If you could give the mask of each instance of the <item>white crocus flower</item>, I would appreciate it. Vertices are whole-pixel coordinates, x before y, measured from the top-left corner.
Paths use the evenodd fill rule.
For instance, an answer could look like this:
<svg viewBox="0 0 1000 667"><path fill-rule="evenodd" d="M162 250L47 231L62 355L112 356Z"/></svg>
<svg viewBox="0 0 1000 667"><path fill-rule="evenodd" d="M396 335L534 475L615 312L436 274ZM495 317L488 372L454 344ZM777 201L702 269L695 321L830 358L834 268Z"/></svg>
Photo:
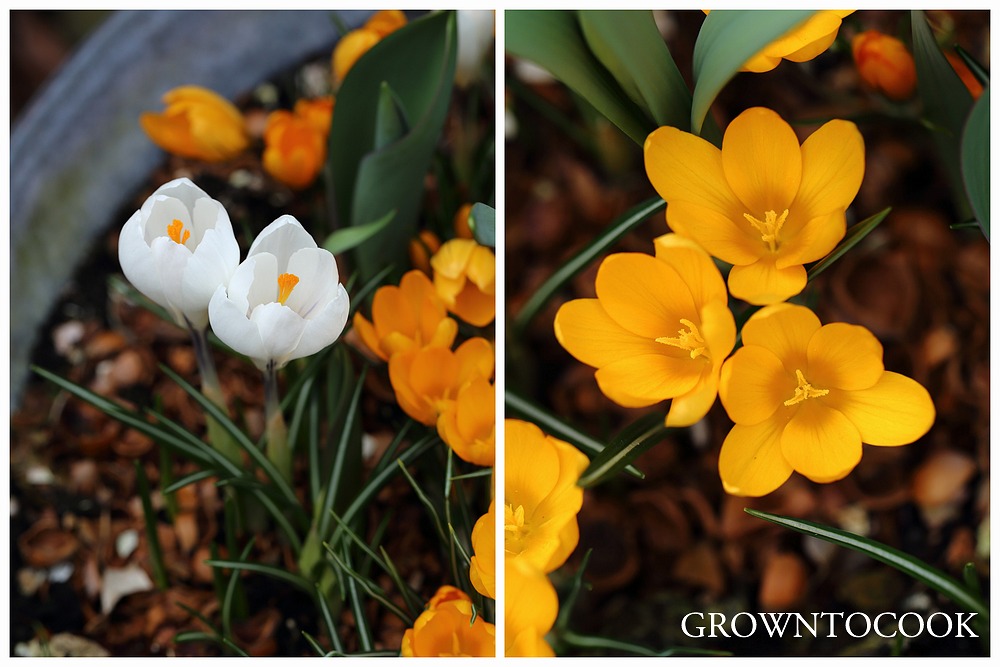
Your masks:
<svg viewBox="0 0 1000 667"><path fill-rule="evenodd" d="M239 249L228 214L222 205L186 178L178 178L159 187L129 219L122 229L119 241L119 260L126 278L145 296L168 310L177 323L193 330L204 330L208 322L208 304L217 288L227 283L239 263Z"/></svg>
<svg viewBox="0 0 1000 667"><path fill-rule="evenodd" d="M209 312L212 329L219 338L233 349L251 358L259 369L272 371L294 359L312 355L334 342L345 328L349 310L349 297L341 283L335 258L329 251L319 248L311 236L292 215L284 215L266 227L252 244L247 257L236 269L227 286L218 286L210 302Z"/></svg>

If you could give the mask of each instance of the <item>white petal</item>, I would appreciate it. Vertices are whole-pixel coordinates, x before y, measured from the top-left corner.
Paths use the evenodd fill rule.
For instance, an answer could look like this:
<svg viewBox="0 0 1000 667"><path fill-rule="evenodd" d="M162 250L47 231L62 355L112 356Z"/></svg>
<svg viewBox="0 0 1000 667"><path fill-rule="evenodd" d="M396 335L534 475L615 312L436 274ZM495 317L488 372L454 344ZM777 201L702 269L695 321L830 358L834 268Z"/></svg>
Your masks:
<svg viewBox="0 0 1000 667"><path fill-rule="evenodd" d="M312 355L333 343L341 334L346 324L350 308L349 296L343 286L338 284L334 298L330 301L310 319L305 320L305 327L298 345L288 359L295 359Z"/></svg>
<svg viewBox="0 0 1000 667"><path fill-rule="evenodd" d="M189 212L194 210L196 201L203 198L210 199L209 195L185 176L171 181L160 186L153 194L150 199L160 196L172 198L179 200Z"/></svg>
<svg viewBox="0 0 1000 667"><path fill-rule="evenodd" d="M154 267L152 257L152 251L143 236L141 212L137 211L130 217L121 230L118 249L120 262L124 275L137 290L156 303L162 306L167 306L164 287Z"/></svg>
<svg viewBox="0 0 1000 667"><path fill-rule="evenodd" d="M162 286L165 303L161 304L169 309L179 324L184 324L184 318L188 319L194 327L203 327L207 322L207 313L198 308L185 310L182 288L183 277L192 253L184 246L176 243L167 237L161 236L153 240L150 246L154 271Z"/></svg>
<svg viewBox="0 0 1000 667"><path fill-rule="evenodd" d="M289 308L276 302L259 305L251 313L250 320L257 328L264 346L266 358L275 362L278 368L283 366L289 359L299 343L305 328L305 320Z"/></svg>
<svg viewBox="0 0 1000 667"><path fill-rule="evenodd" d="M336 297L339 277L335 257L323 248L303 248L292 255L288 264L288 272L297 276L299 281L284 304L306 318L314 316L315 312Z"/></svg>
<svg viewBox="0 0 1000 667"><path fill-rule="evenodd" d="M258 367L262 369L266 366L267 358L265 349L256 325L251 322L247 316L246 309L228 297L225 288L221 286L216 290L209 304L209 316L213 332L227 345L234 350L251 358Z"/></svg>
<svg viewBox="0 0 1000 667"><path fill-rule="evenodd" d="M248 257L263 253L271 253L277 258L278 262L279 273L286 273L289 259L296 251L302 248L316 248L317 244L312 237L292 215L283 215L264 228L254 241L248 253Z"/></svg>
<svg viewBox="0 0 1000 667"><path fill-rule="evenodd" d="M223 235L232 238L234 244L236 243L230 220L227 212L219 201L206 197L196 201L192 210L192 241L197 244L201 242L205 232L210 229L214 229ZM237 245L236 261L239 262L239 254Z"/></svg>
<svg viewBox="0 0 1000 667"><path fill-rule="evenodd" d="M277 261L273 255L265 253L249 257L242 263L252 265L253 277L252 282L249 283L246 295L249 307L248 312L259 305L276 302L279 290L277 280L278 276Z"/></svg>
<svg viewBox="0 0 1000 667"><path fill-rule="evenodd" d="M153 240L159 237L169 238L167 228L176 220L180 220L186 230L191 231L191 213L180 200L158 196L153 199L148 211L143 211L144 219L144 235L147 243L152 244ZM190 237L185 245L193 248Z"/></svg>
<svg viewBox="0 0 1000 667"><path fill-rule="evenodd" d="M238 246L234 237L227 239L215 229L208 229L186 266L181 284L182 310L207 310L208 303L219 285L228 286L229 281L238 263Z"/></svg>

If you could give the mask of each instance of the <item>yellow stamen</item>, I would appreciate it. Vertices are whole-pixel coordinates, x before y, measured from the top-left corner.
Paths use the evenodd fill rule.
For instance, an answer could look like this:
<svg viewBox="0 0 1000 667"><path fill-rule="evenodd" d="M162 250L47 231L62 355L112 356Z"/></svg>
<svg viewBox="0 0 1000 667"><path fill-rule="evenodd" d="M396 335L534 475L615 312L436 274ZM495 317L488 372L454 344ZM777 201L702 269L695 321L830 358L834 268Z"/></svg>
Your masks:
<svg viewBox="0 0 1000 667"><path fill-rule="evenodd" d="M289 273L282 273L277 279L279 290L277 301L283 305L289 297L292 291L298 283L299 279L296 275Z"/></svg>
<svg viewBox="0 0 1000 667"><path fill-rule="evenodd" d="M706 342L693 322L687 319L681 319L680 322L685 328L679 329L677 337L662 337L655 339L657 342L676 347L690 352L690 358L694 359L700 356L708 356Z"/></svg>
<svg viewBox="0 0 1000 667"><path fill-rule="evenodd" d="M171 224L167 228L167 232L170 239L177 243L182 245L185 244L190 237L190 230L185 230L182 221L178 219L174 219Z"/></svg>
<svg viewBox="0 0 1000 667"><path fill-rule="evenodd" d="M518 539L525 530L524 521L525 523L525 514L523 506L519 505L515 510L511 504L506 504L504 509L505 517L505 524L504 528L506 537L513 539Z"/></svg>
<svg viewBox="0 0 1000 667"><path fill-rule="evenodd" d="M817 398L829 394L829 389L815 389L806 380L803 374L800 370L796 369L796 378L798 384L791 399L784 401L784 406L791 406L811 398Z"/></svg>
<svg viewBox="0 0 1000 667"><path fill-rule="evenodd" d="M761 239L766 243L772 252L776 251L778 243L778 235L789 213L788 209L785 209L779 217L774 210L765 211L765 220L762 221L745 212L743 217L753 225L756 230L761 234Z"/></svg>

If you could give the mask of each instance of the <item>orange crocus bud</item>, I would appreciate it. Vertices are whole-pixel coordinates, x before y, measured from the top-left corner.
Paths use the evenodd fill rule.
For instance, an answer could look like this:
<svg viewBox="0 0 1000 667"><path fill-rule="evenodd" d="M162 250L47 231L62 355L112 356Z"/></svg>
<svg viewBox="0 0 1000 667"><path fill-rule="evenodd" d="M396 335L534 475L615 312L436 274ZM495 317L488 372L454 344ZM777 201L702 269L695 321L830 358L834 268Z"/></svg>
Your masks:
<svg viewBox="0 0 1000 667"><path fill-rule="evenodd" d="M349 71L360 57L376 44L380 39L380 35L375 31L365 28L361 28L348 33L341 38L333 51L331 63L334 81L337 86L341 84Z"/></svg>
<svg viewBox="0 0 1000 667"><path fill-rule="evenodd" d="M329 134L335 102L332 95L313 99L300 99L296 101L294 108L294 114L305 120L325 137Z"/></svg>
<svg viewBox="0 0 1000 667"><path fill-rule="evenodd" d="M409 246L409 255L412 266L426 274L431 275L432 271L430 263L430 259L439 249L441 245L440 241L436 235L430 230L422 230L419 234L417 238L411 239Z"/></svg>
<svg viewBox="0 0 1000 667"><path fill-rule="evenodd" d="M453 220L453 224L456 237L460 238L473 239L473 233L469 221L473 205L470 203L464 203L457 211Z"/></svg>
<svg viewBox="0 0 1000 667"><path fill-rule="evenodd" d="M378 34L380 38L385 36L406 25L407 19L404 13L399 10L381 10L374 13L365 24L365 28Z"/></svg>
<svg viewBox="0 0 1000 667"><path fill-rule="evenodd" d="M210 161L220 161L230 159L245 150L249 142L242 114L230 102L213 91L197 86L182 86L169 91L162 97L167 108L161 113L147 112L140 115L140 125L152 141L167 152L184 157Z"/></svg>
<svg viewBox="0 0 1000 667"><path fill-rule="evenodd" d="M294 189L303 189L312 183L322 168L326 158L326 138L308 119L284 110L277 110L269 115L264 133L265 148L262 159L264 168L271 176Z"/></svg>
<svg viewBox="0 0 1000 667"><path fill-rule="evenodd" d="M869 30L855 36L852 42L852 50L857 69L863 81L869 86L877 90L893 100L902 101L912 96L916 86L916 71L913 58L901 41L893 37L874 30Z"/></svg>

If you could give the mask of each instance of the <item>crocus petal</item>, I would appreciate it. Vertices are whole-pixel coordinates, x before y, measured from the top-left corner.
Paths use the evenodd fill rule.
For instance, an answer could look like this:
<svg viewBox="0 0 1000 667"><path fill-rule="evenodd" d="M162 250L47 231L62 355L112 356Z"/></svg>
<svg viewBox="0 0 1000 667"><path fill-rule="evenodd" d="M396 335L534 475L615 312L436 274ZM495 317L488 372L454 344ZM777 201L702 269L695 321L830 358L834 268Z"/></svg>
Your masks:
<svg viewBox="0 0 1000 667"><path fill-rule="evenodd" d="M261 362L274 361L277 367L281 367L287 362L299 343L305 329L305 320L288 307L276 302L272 302L259 305L251 311L250 320L258 329L265 348L265 357L254 362Z"/></svg>
<svg viewBox="0 0 1000 667"><path fill-rule="evenodd" d="M807 307L782 303L765 307L753 315L744 326L742 332L743 340L746 345L760 346L770 350L777 357L782 360L789 375L794 377L795 369L805 369L808 364L806 353L810 339L821 327L820 319Z"/></svg>
<svg viewBox="0 0 1000 667"><path fill-rule="evenodd" d="M917 382L899 374L886 371L873 387L856 391L837 392L833 405L847 417L860 431L862 441L871 445L890 446L904 445L915 441L927 433L935 419L935 409L928 391Z"/></svg>
<svg viewBox="0 0 1000 667"><path fill-rule="evenodd" d="M803 266L797 265L779 269L775 264L776 258L771 254L752 264L744 266L734 266L730 272L728 282L730 293L734 296L755 305L765 305L781 302L801 292L807 282L806 272Z"/></svg>
<svg viewBox="0 0 1000 667"><path fill-rule="evenodd" d="M209 305L209 314L213 332L235 351L248 357L261 369L266 366L266 351L258 329L248 318L245 306L228 297L224 286L219 286L212 298ZM265 360L263 365L257 360Z"/></svg>
<svg viewBox="0 0 1000 667"><path fill-rule="evenodd" d="M558 341L570 354L583 363L595 367L602 367L623 358L644 354L663 354L664 346L652 339L639 336L624 329L608 316L597 299L578 299L562 305L556 315L554 325L555 334Z"/></svg>
<svg viewBox="0 0 1000 667"><path fill-rule="evenodd" d="M366 347L377 356L384 361L388 361L388 355L382 351L380 339L371 323L358 311L353 318L353 329L357 331Z"/></svg>
<svg viewBox="0 0 1000 667"><path fill-rule="evenodd" d="M310 234L304 229L294 216L288 215L282 215L263 229L253 242L248 252L247 258L263 253L269 253L278 258L278 273L286 273L288 260L295 251L304 248L316 248L317 244Z"/></svg>
<svg viewBox="0 0 1000 667"><path fill-rule="evenodd" d="M839 31L840 22L838 21L836 26L830 31L798 49L791 52L784 56L785 59L795 62L805 62L812 59L826 51L834 41Z"/></svg>
<svg viewBox="0 0 1000 667"><path fill-rule="evenodd" d="M783 237L776 262L777 268L782 269L795 265L800 265L821 259L834 249L844 236L846 229L846 219L844 210L838 210L807 221L801 226L786 224L785 231L789 232Z"/></svg>
<svg viewBox="0 0 1000 667"><path fill-rule="evenodd" d="M696 310L700 310L707 304L714 301L725 303L728 297L725 283L718 268L710 256L701 246L690 239L678 234L666 234L654 239L655 254L656 258L670 266L685 280L691 292Z"/></svg>
<svg viewBox="0 0 1000 667"><path fill-rule="evenodd" d="M731 122L725 133L722 149L722 163L726 179L735 194L745 206L745 211L762 220L765 212L774 211L779 215L790 206L799 188L802 172L802 159L798 139L789 125L770 109L756 107L744 111Z"/></svg>
<svg viewBox="0 0 1000 667"><path fill-rule="evenodd" d="M156 303L161 304L166 302L164 291L166 287L160 280L155 271L151 270L152 262L152 252L143 234L141 211L136 211L128 220L122 228L119 239L119 259L124 275L135 288Z"/></svg>
<svg viewBox="0 0 1000 667"><path fill-rule="evenodd" d="M837 210L844 210L850 205L859 190L865 169L864 144L861 134L852 122L841 120L833 120L825 124L809 136L802 144L802 179L795 201L791 207L790 217L809 220Z"/></svg>
<svg viewBox="0 0 1000 667"><path fill-rule="evenodd" d="M294 252L289 259L287 272L300 278L285 301L285 305L306 318L311 317L314 309L323 307L338 295L341 289L336 261L333 255L326 250L318 248L303 248Z"/></svg>
<svg viewBox="0 0 1000 667"><path fill-rule="evenodd" d="M770 419L752 426L735 425L725 439L720 452L718 466L721 479L727 493L740 496L760 496L770 493L782 485L790 476L793 470L783 455L781 449L781 434L785 424L784 419Z"/></svg>
<svg viewBox="0 0 1000 667"><path fill-rule="evenodd" d="M762 241L759 234L755 235L751 226L740 215L728 214L698 203L678 200L669 203L666 216L667 222L672 230L692 239L714 256L728 263L736 265L746 265L757 261L766 252L767 247Z"/></svg>
<svg viewBox="0 0 1000 667"><path fill-rule="evenodd" d="M873 386L881 377L884 371L882 345L869 330L863 327L839 322L823 326L811 337L807 350L807 357L809 362L807 379L814 387L822 389L860 390Z"/></svg>
<svg viewBox="0 0 1000 667"><path fill-rule="evenodd" d="M619 253L607 257L599 268L595 284L597 295L602 307L613 320L626 329L641 336L653 339L665 336L675 336L681 325L679 320L691 317L696 311L688 286L675 270L651 256L637 253Z"/></svg>
<svg viewBox="0 0 1000 667"><path fill-rule="evenodd" d="M489 341L481 337L475 337L469 339L460 345L454 352L454 356L458 364L458 384L461 385L475 377L481 377L488 378L492 377L495 363L495 357L493 348Z"/></svg>
<svg viewBox="0 0 1000 667"><path fill-rule="evenodd" d="M719 393L723 405L732 420L739 425L754 425L772 417L777 410L783 409L783 402L792 397L796 386L794 376L789 376L780 359L767 349L756 345L744 345L722 365Z"/></svg>
<svg viewBox="0 0 1000 667"><path fill-rule="evenodd" d="M167 236L169 226L176 220L180 220L186 231L190 231L192 226L191 219L191 211L179 200L162 195L153 195L151 204L147 209L146 218L144 224L144 236L147 243L151 244L156 238ZM191 247L195 245L190 238L184 245Z"/></svg>
<svg viewBox="0 0 1000 667"><path fill-rule="evenodd" d="M859 463L862 455L862 441L859 431L843 413L824 404L818 399L807 399L800 404L793 417L789 421L781 435L781 452L794 470L816 482L830 482L843 478Z"/></svg>
<svg viewBox="0 0 1000 667"><path fill-rule="evenodd" d="M229 238L216 229L208 229L204 233L194 252L187 262L182 281L182 289L185 301L183 307L186 312L198 310L207 310L207 305L219 285L227 285L239 261L239 250L236 240L230 233Z"/></svg>
<svg viewBox="0 0 1000 667"><path fill-rule="evenodd" d="M648 178L659 195L672 204L676 201L694 202L715 210L730 219L739 219L743 212L739 201L727 183L723 169L721 151L706 140L673 127L665 126L657 129L648 136L644 145L644 159Z"/></svg>
<svg viewBox="0 0 1000 667"><path fill-rule="evenodd" d="M165 287L163 292L165 300L163 305L171 311L178 323L183 324L185 316L197 327L203 327L205 323L205 314L198 312L185 312L183 308L185 301L183 297L183 277L188 263L192 255L191 251L186 247L173 241L167 237L162 236L153 240L150 245L153 272Z"/></svg>
<svg viewBox="0 0 1000 667"><path fill-rule="evenodd" d="M688 392L672 399L668 413L665 419L665 426L680 428L689 426L701 420L707 413L714 403L718 392L718 374L709 370L703 373L698 383Z"/></svg>
<svg viewBox="0 0 1000 667"><path fill-rule="evenodd" d="M346 324L350 308L349 297L343 285L337 284L335 288L337 294L317 313L313 313L310 318L305 319L305 327L293 354L289 359L300 358L312 355L333 343L340 336Z"/></svg>
<svg viewBox="0 0 1000 667"><path fill-rule="evenodd" d="M735 322L726 300L707 303L700 311L701 321L701 330L708 347L709 356L716 369L720 368L722 363L732 350L735 344L736 334Z"/></svg>
<svg viewBox="0 0 1000 667"><path fill-rule="evenodd" d="M597 370L595 377L603 393L616 402L626 407L641 407L683 394L691 390L698 382L705 363L703 359L682 359L660 354L648 354L622 359Z"/></svg>

